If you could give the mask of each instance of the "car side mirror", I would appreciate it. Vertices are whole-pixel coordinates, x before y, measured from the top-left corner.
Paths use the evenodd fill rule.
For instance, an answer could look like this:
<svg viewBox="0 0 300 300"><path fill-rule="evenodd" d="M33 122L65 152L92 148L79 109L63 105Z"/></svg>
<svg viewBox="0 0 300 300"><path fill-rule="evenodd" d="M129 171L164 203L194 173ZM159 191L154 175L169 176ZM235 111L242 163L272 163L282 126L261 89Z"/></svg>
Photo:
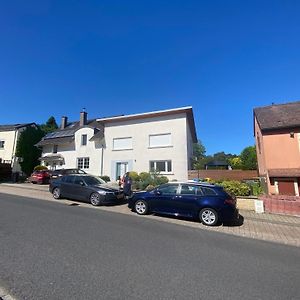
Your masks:
<svg viewBox="0 0 300 300"><path fill-rule="evenodd" d="M161 195L163 193L161 191L157 190L155 192L156 195Z"/></svg>
<svg viewBox="0 0 300 300"><path fill-rule="evenodd" d="M80 185L83 186L85 185L83 181L80 181Z"/></svg>

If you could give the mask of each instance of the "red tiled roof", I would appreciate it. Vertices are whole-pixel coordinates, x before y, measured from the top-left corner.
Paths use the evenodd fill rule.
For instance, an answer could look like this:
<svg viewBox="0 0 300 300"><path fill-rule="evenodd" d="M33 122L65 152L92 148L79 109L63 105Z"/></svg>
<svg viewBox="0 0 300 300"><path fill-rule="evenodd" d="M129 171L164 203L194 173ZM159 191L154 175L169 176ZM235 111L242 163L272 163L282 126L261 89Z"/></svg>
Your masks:
<svg viewBox="0 0 300 300"><path fill-rule="evenodd" d="M292 128L300 127L300 101L296 101L298 102L293 102L284 104L274 105L264 107L254 108L254 114L262 131L266 130Z"/></svg>

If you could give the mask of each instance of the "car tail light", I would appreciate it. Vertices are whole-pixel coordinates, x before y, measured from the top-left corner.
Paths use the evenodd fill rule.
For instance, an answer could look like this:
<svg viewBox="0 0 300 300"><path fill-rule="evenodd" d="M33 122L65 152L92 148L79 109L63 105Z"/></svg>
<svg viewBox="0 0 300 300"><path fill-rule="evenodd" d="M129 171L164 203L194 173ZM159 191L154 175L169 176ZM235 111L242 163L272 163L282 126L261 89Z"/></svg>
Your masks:
<svg viewBox="0 0 300 300"><path fill-rule="evenodd" d="M236 199L226 199L224 202L224 204L231 205L235 206L236 204Z"/></svg>

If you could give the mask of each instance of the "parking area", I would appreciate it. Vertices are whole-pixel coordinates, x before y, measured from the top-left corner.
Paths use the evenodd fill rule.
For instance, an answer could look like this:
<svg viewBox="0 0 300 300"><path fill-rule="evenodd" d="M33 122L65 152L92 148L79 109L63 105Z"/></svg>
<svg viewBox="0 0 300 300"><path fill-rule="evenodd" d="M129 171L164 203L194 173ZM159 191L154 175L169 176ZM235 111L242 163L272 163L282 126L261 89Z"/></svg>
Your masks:
<svg viewBox="0 0 300 300"><path fill-rule="evenodd" d="M234 226L224 226L209 227L194 221L150 215L144 216L139 216L128 209L127 204L125 204L114 206L106 206L94 207L89 204L64 199L58 200L54 200L51 194L48 190L48 185L39 185L27 183L19 184L2 183L0 186L0 193L4 193L33 198L48 201L55 201L67 205L71 205L74 203L79 206L108 211L116 213L129 214L133 216L133 217L155 219L164 222L174 223L179 225L186 226L228 234L278 243L300 247L300 218L297 217L273 214L258 214L253 211L240 210L240 214L243 222Z"/></svg>

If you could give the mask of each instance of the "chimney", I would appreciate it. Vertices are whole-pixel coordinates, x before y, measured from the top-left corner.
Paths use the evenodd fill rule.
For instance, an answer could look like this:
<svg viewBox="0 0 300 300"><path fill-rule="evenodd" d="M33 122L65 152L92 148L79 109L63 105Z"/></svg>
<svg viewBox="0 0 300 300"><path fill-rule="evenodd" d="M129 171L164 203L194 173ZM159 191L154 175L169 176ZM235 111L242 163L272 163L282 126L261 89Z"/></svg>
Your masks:
<svg viewBox="0 0 300 300"><path fill-rule="evenodd" d="M67 125L67 120L68 120L67 116L62 116L61 123L61 129L65 129Z"/></svg>
<svg viewBox="0 0 300 300"><path fill-rule="evenodd" d="M85 108L83 108L83 109L80 113L80 127L85 126L87 123L87 111L86 113Z"/></svg>

